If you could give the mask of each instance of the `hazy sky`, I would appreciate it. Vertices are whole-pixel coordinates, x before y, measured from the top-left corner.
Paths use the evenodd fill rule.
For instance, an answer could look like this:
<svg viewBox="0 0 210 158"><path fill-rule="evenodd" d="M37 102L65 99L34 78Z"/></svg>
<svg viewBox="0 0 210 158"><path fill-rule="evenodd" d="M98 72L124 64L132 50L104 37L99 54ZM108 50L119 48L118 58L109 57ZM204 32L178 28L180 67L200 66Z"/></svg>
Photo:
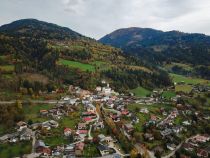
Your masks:
<svg viewBox="0 0 210 158"><path fill-rule="evenodd" d="M134 26L137 27L148 27L166 31L171 30L177 30L187 32L193 32L204 33L210 35L210 0L0 0L0 25L8 23L15 20L29 18L34 18L45 21L55 23L59 25L68 27L80 33L97 39L115 30L116 29Z"/></svg>

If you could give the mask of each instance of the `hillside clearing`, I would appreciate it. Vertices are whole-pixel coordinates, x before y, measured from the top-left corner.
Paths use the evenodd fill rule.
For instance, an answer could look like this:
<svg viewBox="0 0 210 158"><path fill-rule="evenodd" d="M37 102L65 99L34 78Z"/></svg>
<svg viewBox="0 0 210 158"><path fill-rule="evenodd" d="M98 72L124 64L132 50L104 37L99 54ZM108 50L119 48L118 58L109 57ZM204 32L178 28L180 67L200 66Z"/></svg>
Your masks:
<svg viewBox="0 0 210 158"><path fill-rule="evenodd" d="M187 84L194 84L192 85L199 84L206 84L210 85L210 81L203 79L188 77L186 77L182 75L173 74L171 73L170 75L173 81L174 82L178 83L183 82Z"/></svg>
<svg viewBox="0 0 210 158"><path fill-rule="evenodd" d="M58 63L59 65L63 65L67 66L71 68L77 68L83 71L87 71L94 72L95 71L95 67L93 65L81 63L82 62L70 61L72 60L59 59Z"/></svg>
<svg viewBox="0 0 210 158"><path fill-rule="evenodd" d="M138 87L135 89L129 91L133 93L137 96L140 97L145 97L151 94L151 91L148 90L142 87Z"/></svg>

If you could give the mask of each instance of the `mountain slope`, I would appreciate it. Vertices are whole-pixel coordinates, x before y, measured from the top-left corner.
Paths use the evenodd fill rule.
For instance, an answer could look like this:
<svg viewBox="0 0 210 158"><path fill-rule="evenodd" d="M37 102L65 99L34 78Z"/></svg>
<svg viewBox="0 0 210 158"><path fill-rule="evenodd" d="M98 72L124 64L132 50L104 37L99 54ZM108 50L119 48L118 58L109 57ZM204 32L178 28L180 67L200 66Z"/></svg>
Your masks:
<svg viewBox="0 0 210 158"><path fill-rule="evenodd" d="M109 80L109 81L113 87L124 90L141 86L148 88L160 87L171 84L169 76L164 72L155 67L146 64L140 61L139 60L123 54L121 50L113 47L104 45L98 42L97 41L81 35L67 28L61 27L57 25L44 22L32 19L26 19L24 20L16 21L10 24L0 27L0 62L0 72L6 75L2 76L8 77L4 68L13 67L13 71L9 75L10 79L14 79L16 75L24 80L25 74L41 74L47 76L51 84L56 85L71 84L79 86L86 89L93 89L96 85L100 85L100 81L103 79ZM24 82L17 81L17 85L13 87L21 87ZM1 66L3 70L5 71L1 71ZM28 83L23 85L29 85ZM10 59L6 61L5 59Z"/></svg>
<svg viewBox="0 0 210 158"><path fill-rule="evenodd" d="M206 36L202 34L192 34L184 33L176 31L165 32L157 30L145 28L128 28L124 29L120 29L113 32L100 39L99 41L106 44L117 47L122 49L125 53L139 56L142 59L153 63L160 64L160 63L173 61L174 62L182 62L197 65L197 64L202 65L210 65L210 36Z"/></svg>
<svg viewBox="0 0 210 158"><path fill-rule="evenodd" d="M58 39L62 40L67 39L75 39L83 37L82 35L76 32L75 32L68 28L59 26L55 24L45 22L34 19L23 19L21 20L15 21L9 24L4 25L0 27L0 32L15 36L24 37L44 38L47 39Z"/></svg>

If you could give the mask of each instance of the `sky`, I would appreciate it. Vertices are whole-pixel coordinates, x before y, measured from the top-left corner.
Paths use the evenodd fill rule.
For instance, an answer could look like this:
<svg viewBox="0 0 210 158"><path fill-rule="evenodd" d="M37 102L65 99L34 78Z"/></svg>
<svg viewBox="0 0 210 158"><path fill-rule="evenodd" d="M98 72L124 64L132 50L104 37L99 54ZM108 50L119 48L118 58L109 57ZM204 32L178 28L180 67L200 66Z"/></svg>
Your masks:
<svg viewBox="0 0 210 158"><path fill-rule="evenodd" d="M196 33L202 33L210 35L210 0L0 0L0 25L6 24L16 20L30 18L32 18L57 24L63 26L67 27L82 34L93 38L98 39L111 32L117 29L131 27L152 28L165 31L178 30L183 32Z"/></svg>

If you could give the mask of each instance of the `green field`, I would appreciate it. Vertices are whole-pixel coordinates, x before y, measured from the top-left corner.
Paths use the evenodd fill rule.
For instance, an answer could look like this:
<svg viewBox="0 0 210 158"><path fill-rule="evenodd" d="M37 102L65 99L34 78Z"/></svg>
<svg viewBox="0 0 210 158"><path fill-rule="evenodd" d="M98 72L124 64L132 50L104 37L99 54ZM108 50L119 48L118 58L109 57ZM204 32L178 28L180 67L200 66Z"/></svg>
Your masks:
<svg viewBox="0 0 210 158"><path fill-rule="evenodd" d="M175 87L175 91L178 92L190 93L192 90L192 86L190 85L176 85Z"/></svg>
<svg viewBox="0 0 210 158"><path fill-rule="evenodd" d="M40 104L42 105L36 104L38 105L26 105L23 107L25 116L25 119L26 121L31 120L35 123L36 122L42 122L47 120L49 119L45 118L39 117L39 114L40 110L46 110L50 109L55 105L47 104L46 105Z"/></svg>
<svg viewBox="0 0 210 158"><path fill-rule="evenodd" d="M210 81L203 79L196 78L186 77L182 75L172 74L170 74L171 78L172 78L173 82L179 83L180 82L185 82L187 84L194 84L192 85L199 84L206 84L210 85Z"/></svg>
<svg viewBox="0 0 210 158"><path fill-rule="evenodd" d="M0 66L0 71L7 72L13 72L15 67L13 66L15 65L2 65L4 66Z"/></svg>
<svg viewBox="0 0 210 158"><path fill-rule="evenodd" d="M139 87L130 91L131 92L135 94L135 96L141 97L145 97L151 94L151 91L148 90L142 87Z"/></svg>
<svg viewBox="0 0 210 158"><path fill-rule="evenodd" d="M23 154L27 154L31 153L32 145L31 147L32 143L30 142L19 142L21 143L11 144L0 144L0 158L8 158L22 156Z"/></svg>
<svg viewBox="0 0 210 158"><path fill-rule="evenodd" d="M163 97L167 99L171 99L171 98L176 96L176 93L173 91L164 91L162 94Z"/></svg>
<svg viewBox="0 0 210 158"><path fill-rule="evenodd" d="M95 71L95 67L93 65L81 63L79 62L62 59L59 59L58 64L67 66L73 68L77 68L83 71L87 71L94 72Z"/></svg>

